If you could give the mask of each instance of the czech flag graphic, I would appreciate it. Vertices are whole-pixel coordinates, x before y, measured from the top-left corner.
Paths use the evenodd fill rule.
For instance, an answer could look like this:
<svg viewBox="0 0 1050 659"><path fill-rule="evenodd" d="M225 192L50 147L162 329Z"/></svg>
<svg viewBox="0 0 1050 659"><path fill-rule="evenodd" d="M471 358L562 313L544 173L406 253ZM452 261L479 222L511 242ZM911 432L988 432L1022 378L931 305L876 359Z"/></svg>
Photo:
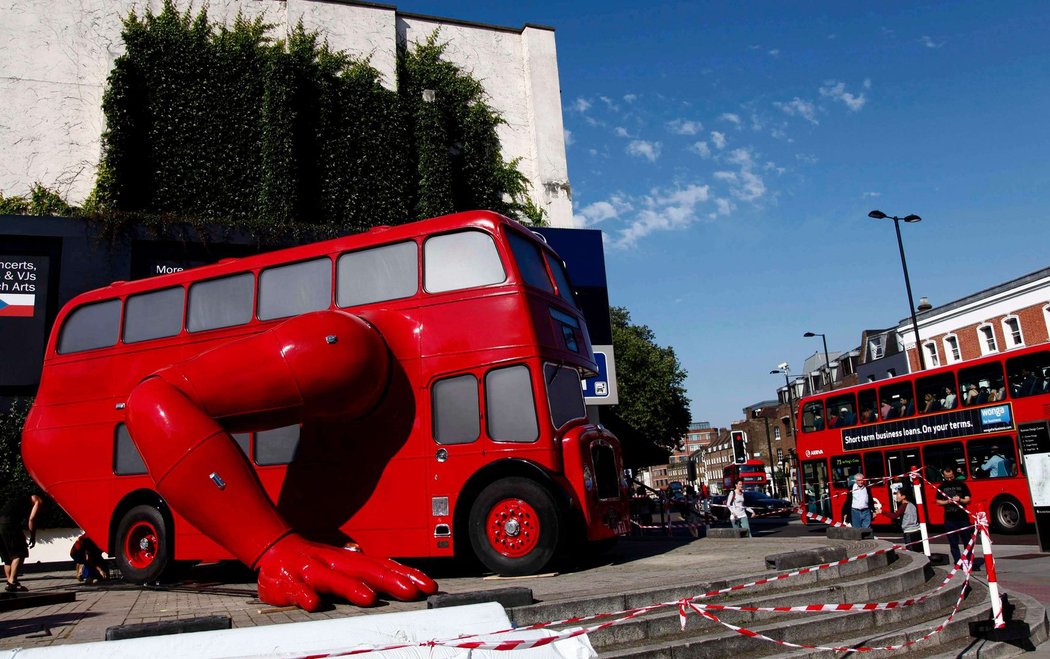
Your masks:
<svg viewBox="0 0 1050 659"><path fill-rule="evenodd" d="M35 294L22 294L0 293L0 317L33 317L34 313Z"/></svg>

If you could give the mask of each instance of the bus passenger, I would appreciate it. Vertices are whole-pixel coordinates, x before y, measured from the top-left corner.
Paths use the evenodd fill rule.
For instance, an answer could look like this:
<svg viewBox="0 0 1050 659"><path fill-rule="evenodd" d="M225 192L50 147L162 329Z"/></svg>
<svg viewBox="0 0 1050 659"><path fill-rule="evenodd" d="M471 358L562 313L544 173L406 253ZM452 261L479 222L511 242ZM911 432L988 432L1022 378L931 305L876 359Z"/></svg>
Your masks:
<svg viewBox="0 0 1050 659"><path fill-rule="evenodd" d="M968 406L976 404L979 393L976 384L970 384L964 396L964 404Z"/></svg>
<svg viewBox="0 0 1050 659"><path fill-rule="evenodd" d="M941 403L943 409L947 410L951 409L955 406L956 396L954 392L951 387L945 387L945 395Z"/></svg>
<svg viewBox="0 0 1050 659"><path fill-rule="evenodd" d="M993 478L1000 477L1005 477L1010 475L1010 469L1007 460L1002 454L998 446L991 447L991 454L987 460L980 466L981 470L988 472L989 476Z"/></svg>

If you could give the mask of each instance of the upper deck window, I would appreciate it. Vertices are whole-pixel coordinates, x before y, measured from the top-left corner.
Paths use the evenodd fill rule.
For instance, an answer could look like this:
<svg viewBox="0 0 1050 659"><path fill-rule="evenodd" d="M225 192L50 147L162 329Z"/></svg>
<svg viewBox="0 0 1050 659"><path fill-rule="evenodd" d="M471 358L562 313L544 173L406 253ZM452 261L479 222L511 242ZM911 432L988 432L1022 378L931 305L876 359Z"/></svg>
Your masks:
<svg viewBox="0 0 1050 659"><path fill-rule="evenodd" d="M313 311L327 309L331 303L331 262L327 257L269 268L261 272L259 282L258 316L260 320L290 317Z"/></svg>
<svg viewBox="0 0 1050 659"><path fill-rule="evenodd" d="M430 292L442 292L500 283L506 280L506 274L492 237L480 231L469 230L431 237L424 243L424 278L426 290Z"/></svg>
<svg viewBox="0 0 1050 659"><path fill-rule="evenodd" d="M185 291L181 286L130 296L126 300L123 339L126 343L131 343L177 335L181 331L183 318Z"/></svg>
<svg viewBox="0 0 1050 659"><path fill-rule="evenodd" d="M416 243L409 241L343 254L337 260L337 306L346 307L388 300L410 297L416 293L418 288L418 255Z"/></svg>
<svg viewBox="0 0 1050 659"><path fill-rule="evenodd" d="M545 291L553 293L553 287L549 278L539 246L513 231L508 232L509 241L523 279L525 283Z"/></svg>
<svg viewBox="0 0 1050 659"><path fill-rule="evenodd" d="M554 428L559 428L569 421L587 416L579 372L574 368L547 363L544 367L544 374L551 417Z"/></svg>
<svg viewBox="0 0 1050 659"><path fill-rule="evenodd" d="M57 349L60 355L116 345L119 329L121 304L119 300L114 299L77 307L66 319L59 336Z"/></svg>
<svg viewBox="0 0 1050 659"><path fill-rule="evenodd" d="M554 258L550 253L545 252L545 256L558 288L559 295L574 307L578 306L574 298L573 291L569 283L567 274L562 263Z"/></svg>
<svg viewBox="0 0 1050 659"><path fill-rule="evenodd" d="M254 279L251 273L243 273L225 277L196 283L190 286L187 320L187 329L192 332L227 327L246 323L251 321L254 286Z"/></svg>

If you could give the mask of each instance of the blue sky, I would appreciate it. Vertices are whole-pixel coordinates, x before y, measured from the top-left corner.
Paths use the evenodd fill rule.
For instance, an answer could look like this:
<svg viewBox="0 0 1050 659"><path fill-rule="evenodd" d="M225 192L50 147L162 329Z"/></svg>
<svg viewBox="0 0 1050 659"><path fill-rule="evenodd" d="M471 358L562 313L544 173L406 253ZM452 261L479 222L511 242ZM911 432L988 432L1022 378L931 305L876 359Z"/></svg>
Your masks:
<svg viewBox="0 0 1050 659"><path fill-rule="evenodd" d="M605 2L537 3L496 1L446 3L423 1L397 3L401 10L511 26L532 22L556 27L569 172L577 218L604 232L610 299L654 331L659 344L673 346L685 370L693 418L725 427L749 404L773 397L782 380L768 372L786 360L797 373L806 357L821 349L820 338L803 339L805 331L826 333L830 351L857 347L862 329L890 327L909 313L892 221L866 218L875 207L891 215L919 214L924 222L902 226L913 292L938 305L1050 265L1050 127L1050 2Z"/></svg>

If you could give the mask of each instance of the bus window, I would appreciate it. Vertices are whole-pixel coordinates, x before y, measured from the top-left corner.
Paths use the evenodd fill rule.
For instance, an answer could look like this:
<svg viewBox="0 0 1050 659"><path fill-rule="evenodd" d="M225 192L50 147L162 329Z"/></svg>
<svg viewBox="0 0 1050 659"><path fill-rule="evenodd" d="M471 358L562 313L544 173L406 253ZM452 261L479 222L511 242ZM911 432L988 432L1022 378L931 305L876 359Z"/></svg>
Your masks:
<svg viewBox="0 0 1050 659"><path fill-rule="evenodd" d="M1016 453L1012 436L1001 436L999 437L983 437L967 441L967 451L969 459L970 473L974 479L1007 477L1017 475L1016 467L1017 463Z"/></svg>
<svg viewBox="0 0 1050 659"><path fill-rule="evenodd" d="M570 420L586 417L586 409L579 372L574 368L547 363L544 367L544 376L546 384L547 395L553 427L559 429Z"/></svg>
<svg viewBox="0 0 1050 659"><path fill-rule="evenodd" d="M117 475L139 475L147 473L147 468L124 423L120 423L116 426L113 457L113 472Z"/></svg>
<svg viewBox="0 0 1050 659"><path fill-rule="evenodd" d="M858 394L858 399L860 412L859 419L861 424L871 423L879 419L878 412L877 391L873 388L860 391Z"/></svg>
<svg viewBox="0 0 1050 659"><path fill-rule="evenodd" d="M924 464L927 466L926 477L930 482L935 483L941 482L944 478L940 471L947 466L951 466L955 471L957 480L963 480L967 478L965 458L961 441L940 444L936 444L923 447L922 452Z"/></svg>
<svg viewBox="0 0 1050 659"><path fill-rule="evenodd" d="M803 407L802 420L802 428L803 432L811 432L823 430L825 426L823 411L823 402L818 400L809 402Z"/></svg>
<svg viewBox="0 0 1050 659"><path fill-rule="evenodd" d="M916 382L916 390L919 412L925 414L936 412L947 409L951 409L956 406L956 394L955 379L953 373L942 373L935 375L919 378Z"/></svg>
<svg viewBox="0 0 1050 659"><path fill-rule="evenodd" d="M884 479L886 475L882 453L877 451L872 452L868 452L863 455L863 472L870 483L876 482L880 479Z"/></svg>
<svg viewBox="0 0 1050 659"><path fill-rule="evenodd" d="M851 487L853 483L853 476L861 470L861 456L858 454L831 457L831 468L832 482L836 488L847 489Z"/></svg>
<svg viewBox="0 0 1050 659"><path fill-rule="evenodd" d="M424 287L429 292L442 292L500 283L507 278L493 239L485 232L470 230L435 236L426 240L424 247Z"/></svg>
<svg viewBox="0 0 1050 659"><path fill-rule="evenodd" d="M327 258L322 258L264 269L259 275L258 316L260 320L283 318L328 308L331 303L331 261Z"/></svg>
<svg viewBox="0 0 1050 659"><path fill-rule="evenodd" d="M480 433L480 409L478 399L478 385L476 377L470 373L436 381L432 388L433 431L435 441L440 444L462 444L476 441Z"/></svg>
<svg viewBox="0 0 1050 659"><path fill-rule="evenodd" d="M187 315L187 330L193 332L228 327L246 323L251 321L254 289L254 277L250 272L233 275L192 284L189 290L189 301Z"/></svg>
<svg viewBox="0 0 1050 659"><path fill-rule="evenodd" d="M485 375L485 394L488 435L492 440L512 442L534 442L539 438L539 432L531 379L528 367L523 364L491 370Z"/></svg>
<svg viewBox="0 0 1050 659"><path fill-rule="evenodd" d="M913 467L920 468L921 464L917 448L900 450L886 451L885 455L886 461L886 468L887 474L897 480L903 480L904 476L910 472ZM929 470L931 473L939 469L939 465L935 465Z"/></svg>
<svg viewBox="0 0 1050 659"><path fill-rule="evenodd" d="M415 242L408 241L342 254L337 260L337 287L336 298L338 307L348 307L382 301L406 298L415 295L418 289L418 250Z"/></svg>
<svg viewBox="0 0 1050 659"><path fill-rule="evenodd" d="M119 329L121 304L119 300L108 300L101 302L89 304L79 307L67 316L59 335L57 349L60 355L116 345Z"/></svg>
<svg viewBox="0 0 1050 659"><path fill-rule="evenodd" d="M125 316L123 330L123 339L125 343L130 343L178 335L182 329L184 308L185 290L181 287L174 287L128 297L125 306Z"/></svg>
<svg viewBox="0 0 1050 659"><path fill-rule="evenodd" d="M879 388L880 402L880 419L890 419L911 416L915 410L912 386L910 382L902 382L884 386Z"/></svg>
<svg viewBox="0 0 1050 659"><path fill-rule="evenodd" d="M279 428L256 432L254 461L257 465L264 466L289 464L294 460L298 448L300 436L300 426L296 424Z"/></svg>
<svg viewBox="0 0 1050 659"><path fill-rule="evenodd" d="M971 406L1001 400L1006 397L1002 366L1000 362L996 361L959 370L959 396L962 400L963 406Z"/></svg>
<svg viewBox="0 0 1050 659"><path fill-rule="evenodd" d="M510 231L508 234L510 245L523 280L527 284L553 294L553 287L549 278L539 246L516 232Z"/></svg>
<svg viewBox="0 0 1050 659"><path fill-rule="evenodd" d="M831 503L829 499L827 465L826 459L802 461L802 468L803 484L808 512L815 514L820 514L830 518Z"/></svg>
<svg viewBox="0 0 1050 659"><path fill-rule="evenodd" d="M1024 356L1008 359L1006 363L1006 370L1011 396L1017 398L1050 392L1050 351L1039 351Z"/></svg>
<svg viewBox="0 0 1050 659"><path fill-rule="evenodd" d="M561 297L574 307L578 306L568 280L564 265L549 253L545 252L545 257L551 272L553 275L558 288L558 292Z"/></svg>
<svg viewBox="0 0 1050 659"><path fill-rule="evenodd" d="M250 433L244 432L246 433L233 433L232 436L238 446L246 457L250 456Z"/></svg>
<svg viewBox="0 0 1050 659"><path fill-rule="evenodd" d="M856 424L856 404L853 394L830 397L827 403L827 415L825 424L827 428L839 428L852 426Z"/></svg>

